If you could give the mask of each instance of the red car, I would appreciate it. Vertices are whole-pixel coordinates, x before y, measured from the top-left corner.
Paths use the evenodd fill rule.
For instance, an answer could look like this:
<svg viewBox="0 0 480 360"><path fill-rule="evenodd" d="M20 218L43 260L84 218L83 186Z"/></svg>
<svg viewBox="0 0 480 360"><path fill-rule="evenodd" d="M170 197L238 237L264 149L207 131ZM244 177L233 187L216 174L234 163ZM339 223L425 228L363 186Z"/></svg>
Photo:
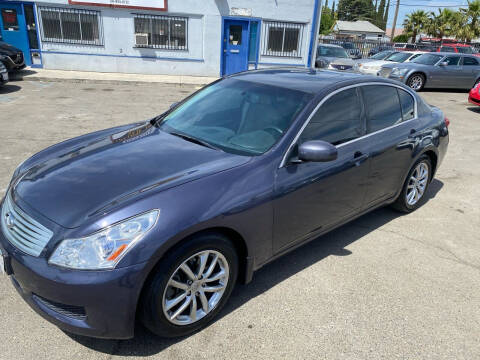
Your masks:
<svg viewBox="0 0 480 360"><path fill-rule="evenodd" d="M479 106L480 106L480 82L479 82L470 90L469 94L469 98L468 101L473 104Z"/></svg>
<svg viewBox="0 0 480 360"><path fill-rule="evenodd" d="M438 47L437 52L447 52L458 53L471 54L476 56L480 56L480 54L475 53L474 49L469 45L463 44L443 44L442 46Z"/></svg>

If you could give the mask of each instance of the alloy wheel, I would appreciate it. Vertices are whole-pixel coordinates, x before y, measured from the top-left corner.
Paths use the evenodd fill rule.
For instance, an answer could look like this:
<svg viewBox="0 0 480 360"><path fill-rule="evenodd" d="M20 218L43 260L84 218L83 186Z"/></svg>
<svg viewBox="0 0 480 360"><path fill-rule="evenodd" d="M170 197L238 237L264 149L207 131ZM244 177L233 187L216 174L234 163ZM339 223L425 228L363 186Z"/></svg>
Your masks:
<svg viewBox="0 0 480 360"><path fill-rule="evenodd" d="M229 266L227 261L223 255L219 252L214 250L206 250L197 253L186 260L176 269L170 278L165 289L162 302L162 306L164 314L169 321L176 325L190 325L202 319L216 307L222 298L228 283L229 277Z"/></svg>
<svg viewBox="0 0 480 360"><path fill-rule="evenodd" d="M417 91L421 89L423 85L423 77L420 75L414 75L409 79L408 83L409 87Z"/></svg>
<svg viewBox="0 0 480 360"><path fill-rule="evenodd" d="M407 186L406 196L406 200L408 205L412 206L416 204L420 200L424 194L427 184L429 177L429 170L428 165L424 162L420 162L412 173Z"/></svg>

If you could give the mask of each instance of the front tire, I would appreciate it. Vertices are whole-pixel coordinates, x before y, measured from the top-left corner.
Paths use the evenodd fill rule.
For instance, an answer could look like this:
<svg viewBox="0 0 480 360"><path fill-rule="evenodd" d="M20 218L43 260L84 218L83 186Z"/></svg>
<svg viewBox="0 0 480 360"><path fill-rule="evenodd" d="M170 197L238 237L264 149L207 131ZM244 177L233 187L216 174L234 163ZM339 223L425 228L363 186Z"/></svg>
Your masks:
<svg viewBox="0 0 480 360"><path fill-rule="evenodd" d="M398 198L392 205L396 210L407 213L414 211L421 205L421 201L424 197L430 183L432 176L432 166L430 158L426 155L424 155L417 160L410 170L404 184L401 192Z"/></svg>
<svg viewBox="0 0 480 360"><path fill-rule="evenodd" d="M186 241L167 254L157 267L145 289L142 299L141 318L144 325L156 335L164 337L177 337L187 335L207 326L215 317L226 303L235 285L238 273L238 259L234 245L229 239L220 234L214 233L209 233L196 236Z"/></svg>
<svg viewBox="0 0 480 360"><path fill-rule="evenodd" d="M425 84L425 76L419 73L414 73L408 78L407 82L407 86L408 86L412 89L417 92L423 89L423 88Z"/></svg>

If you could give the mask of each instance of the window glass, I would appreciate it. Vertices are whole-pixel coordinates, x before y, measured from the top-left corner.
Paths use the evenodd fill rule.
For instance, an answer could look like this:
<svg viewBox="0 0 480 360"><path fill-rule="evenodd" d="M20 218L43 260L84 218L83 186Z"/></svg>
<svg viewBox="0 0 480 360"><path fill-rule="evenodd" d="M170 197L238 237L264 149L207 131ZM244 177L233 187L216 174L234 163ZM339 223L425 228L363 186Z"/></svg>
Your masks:
<svg viewBox="0 0 480 360"><path fill-rule="evenodd" d="M396 87L391 86L373 85L368 86L363 86L362 89L364 102L366 106L367 122L367 128L369 133L371 133L397 124L402 121L402 114Z"/></svg>
<svg viewBox="0 0 480 360"><path fill-rule="evenodd" d="M250 26L250 33L249 46L249 50L248 61L251 62L255 62L257 58L257 46L258 26L258 22L251 21Z"/></svg>
<svg viewBox="0 0 480 360"><path fill-rule="evenodd" d="M442 48L441 46L441 51L444 52L455 52L455 48L450 46L443 46Z"/></svg>
<svg viewBox="0 0 480 360"><path fill-rule="evenodd" d="M410 57L412 54L413 53L405 52L397 52L385 58L385 61L389 61L402 63L403 62L410 58Z"/></svg>
<svg viewBox="0 0 480 360"><path fill-rule="evenodd" d="M232 45L241 45L242 41L242 26L240 25L230 25L229 36L229 43Z"/></svg>
<svg viewBox="0 0 480 360"><path fill-rule="evenodd" d="M300 143L311 140L322 140L330 143L336 145L352 140L364 134L361 103L356 88L351 88L334 95L325 102L318 110L312 118L300 137Z"/></svg>
<svg viewBox="0 0 480 360"><path fill-rule="evenodd" d="M264 32L267 37L262 51L262 55L270 56L291 57L301 57L301 52L302 36L304 25L305 24L277 22L264 22Z"/></svg>
<svg viewBox="0 0 480 360"><path fill-rule="evenodd" d="M449 56L442 60L442 62L444 62L448 63L448 66L455 66L459 65L460 56Z"/></svg>
<svg viewBox="0 0 480 360"><path fill-rule="evenodd" d="M477 60L471 57L464 57L463 60L463 65L472 66L472 65L474 66L479 65Z"/></svg>
<svg viewBox="0 0 480 360"><path fill-rule="evenodd" d="M415 115L414 110L414 100L412 96L405 91L397 88L398 93L400 100L401 107L403 118L404 121L412 119Z"/></svg>
<svg viewBox="0 0 480 360"><path fill-rule="evenodd" d="M166 132L184 134L212 145L218 147L227 152L244 155L258 155L264 153L280 139L299 113L311 99L312 95L303 92L285 88L228 78L205 88L176 108L163 119L160 125L160 129Z"/></svg>
<svg viewBox="0 0 480 360"><path fill-rule="evenodd" d="M472 54L473 53L473 49L471 47L467 46L463 47L457 47L457 51L460 53L468 54Z"/></svg>
<svg viewBox="0 0 480 360"><path fill-rule="evenodd" d="M19 30L17 15L17 13L15 9L2 9L2 11L3 29L9 31L14 31Z"/></svg>
<svg viewBox="0 0 480 360"><path fill-rule="evenodd" d="M443 56L442 55L426 54L422 54L422 55L418 57L411 61L411 62L416 63L427 65L432 65L436 64L439 60L441 60Z"/></svg>
<svg viewBox="0 0 480 360"><path fill-rule="evenodd" d="M100 28L100 16L98 11L89 10L71 9L55 8L39 7L41 26L42 41L47 42L54 42L80 44L103 45Z"/></svg>
<svg viewBox="0 0 480 360"><path fill-rule="evenodd" d="M135 44L136 47L158 48L172 50L187 50L187 18L180 17L162 16L136 14L134 18Z"/></svg>

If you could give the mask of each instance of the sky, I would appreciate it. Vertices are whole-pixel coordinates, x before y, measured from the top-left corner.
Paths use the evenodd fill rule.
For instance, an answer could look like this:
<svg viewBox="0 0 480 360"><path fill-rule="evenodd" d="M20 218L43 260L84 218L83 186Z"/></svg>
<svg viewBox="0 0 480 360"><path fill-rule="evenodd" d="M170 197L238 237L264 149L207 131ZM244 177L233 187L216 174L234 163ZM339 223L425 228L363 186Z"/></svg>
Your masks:
<svg viewBox="0 0 480 360"><path fill-rule="evenodd" d="M399 12L397 22L397 28L402 26L403 21L406 15L416 10L423 10L429 12L433 11L438 13L437 9L447 7L453 10L458 10L459 7L467 7L467 0L398 0L400 3ZM395 10L397 0L389 0L391 1L390 6L387 24L387 28L391 28L393 21Z"/></svg>

